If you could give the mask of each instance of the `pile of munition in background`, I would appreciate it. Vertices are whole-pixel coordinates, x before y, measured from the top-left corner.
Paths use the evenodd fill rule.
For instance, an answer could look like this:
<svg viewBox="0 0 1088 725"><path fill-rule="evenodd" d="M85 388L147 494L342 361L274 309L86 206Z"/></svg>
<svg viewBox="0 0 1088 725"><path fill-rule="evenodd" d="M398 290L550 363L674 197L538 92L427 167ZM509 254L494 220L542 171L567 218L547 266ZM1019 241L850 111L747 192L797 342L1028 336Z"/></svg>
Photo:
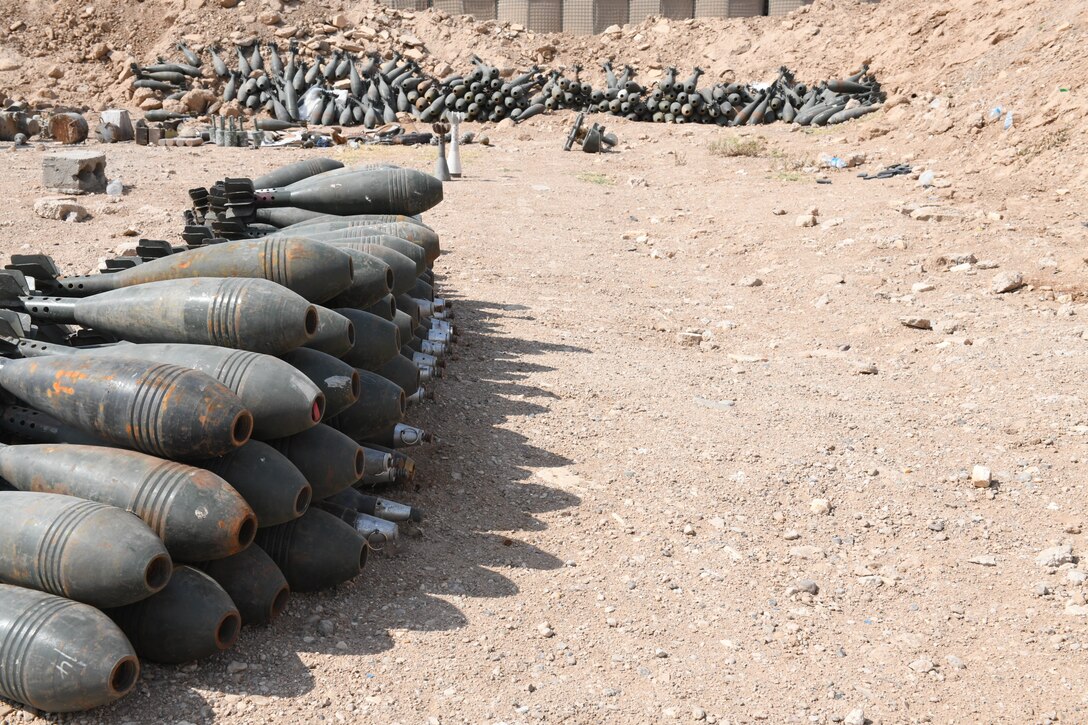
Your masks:
<svg viewBox="0 0 1088 725"><path fill-rule="evenodd" d="M181 247L143 240L136 256L107 261L103 273L64 277L47 255L15 255L0 276L0 390L2 394L0 472L0 696L49 712L84 710L116 700L134 689L142 661L182 664L229 649L244 625L267 624L283 611L291 592L311 592L336 586L359 576L370 549L392 549L398 540L398 523L421 520L419 510L376 495L381 487L412 482L416 466L403 449L431 440L429 434L404 422L409 405L424 399L423 382L439 377L456 336L447 303L433 294L439 238L418 216L442 200L442 183L427 174L395 167L349 169L330 159L315 159L282 168L258 180L232 179L190 193L197 202Z"/></svg>
<svg viewBox="0 0 1088 725"><path fill-rule="evenodd" d="M209 49L211 69L204 68L201 56L180 44L186 61L134 67L133 87L152 89L163 99L181 100L195 80L214 86L217 99L206 111L234 116L244 111L268 116L256 121L258 131L283 131L307 124L374 127L398 122L398 114L406 114L426 124L441 120L448 111L464 114L464 120L497 122L507 117L519 122L550 109L605 113L635 121L718 124L724 126L757 125L781 121L804 126L834 124L857 118L880 108L886 96L866 65L844 79L829 80L810 86L796 81L792 72L783 67L770 83L721 83L698 88L703 71L697 68L685 79L672 67L654 84L642 85L629 65L616 74L609 62L602 63L606 85L599 89L581 78L581 66L572 68L569 75L559 70L544 71L536 66L506 81L497 69L474 57L471 71L440 79L427 75L416 62L394 53L385 61L375 52L360 61L355 55L337 50L327 59L319 55L307 62L293 43L284 57L275 44L249 46L236 48L237 64L232 70L214 48ZM165 110L152 110L145 117L150 121L180 120L190 116Z"/></svg>

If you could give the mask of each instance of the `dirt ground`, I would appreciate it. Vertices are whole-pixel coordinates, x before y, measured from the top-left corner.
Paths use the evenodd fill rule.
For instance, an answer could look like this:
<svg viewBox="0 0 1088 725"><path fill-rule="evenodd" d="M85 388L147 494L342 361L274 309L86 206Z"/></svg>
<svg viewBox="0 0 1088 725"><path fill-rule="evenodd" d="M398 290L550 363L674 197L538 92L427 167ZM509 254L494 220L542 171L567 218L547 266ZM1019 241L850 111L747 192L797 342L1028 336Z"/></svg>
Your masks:
<svg viewBox="0 0 1088 725"><path fill-rule="evenodd" d="M776 126L748 134L755 156L720 155L731 130L607 123L622 139L617 152L599 157L560 151L569 116L556 115L490 134L495 146L464 149L465 179L446 184L445 203L424 217L442 234L441 293L454 300L464 339L433 402L412 410L411 421L437 432L442 443L418 452L420 490L389 490L387 496L424 507L428 517L396 558L372 557L361 579L326 594L294 596L286 615L269 628L249 629L223 657L179 668L147 666L137 691L114 707L71 718L84 723L380 722L385 723L654 722L668 720L736 723L1086 722L1085 574L1081 572L1088 437L1082 382L1088 370L1084 200L1041 177L1030 188L918 157L916 165L936 169L937 187L923 190L911 176L869 181L856 177L926 151L864 138L865 121L836 131L795 132ZM109 172L129 186L121 203L85 196L92 220L72 225L35 217L42 151L5 151L0 253L43 250L79 272L126 240L124 232L176 240L188 188L230 175L255 174L317 151L105 147ZM346 151L344 161L387 160L429 170L433 149ZM867 153L864 166L820 175L802 168L819 154ZM1026 287L993 293L994 277L1020 272ZM0 721L26 722L35 715L0 705ZM991 468L993 483L982 489L971 481L975 465ZM813 207L816 226L798 226Z"/></svg>

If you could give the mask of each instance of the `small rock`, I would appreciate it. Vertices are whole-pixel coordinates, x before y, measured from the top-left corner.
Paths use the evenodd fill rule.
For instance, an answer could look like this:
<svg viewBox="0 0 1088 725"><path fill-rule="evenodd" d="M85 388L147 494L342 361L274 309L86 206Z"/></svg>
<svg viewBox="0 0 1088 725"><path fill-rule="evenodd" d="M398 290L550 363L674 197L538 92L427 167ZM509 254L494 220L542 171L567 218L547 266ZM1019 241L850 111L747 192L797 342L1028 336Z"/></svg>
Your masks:
<svg viewBox="0 0 1088 725"><path fill-rule="evenodd" d="M808 579L802 579L797 582L790 588L795 593L803 592L815 595L819 593L819 586L814 580Z"/></svg>
<svg viewBox="0 0 1088 725"><path fill-rule="evenodd" d="M84 207L71 198L57 197L47 197L37 199L34 204L34 211L40 218L75 222L82 221L90 216Z"/></svg>
<svg viewBox="0 0 1088 725"><path fill-rule="evenodd" d="M992 473L989 467L979 465L975 465L972 470L971 479L973 485L978 488L986 488L990 486L992 481Z"/></svg>
<svg viewBox="0 0 1088 725"><path fill-rule="evenodd" d="M864 711L863 709L857 708L848 713L843 720L844 725L865 725L866 721Z"/></svg>
<svg viewBox="0 0 1088 725"><path fill-rule="evenodd" d="M47 70L47 74L49 78L59 79L63 77L65 73L64 69L58 65L53 65Z"/></svg>
<svg viewBox="0 0 1088 725"><path fill-rule="evenodd" d="M318 624L318 629L321 634L325 636L330 636L335 633L335 624L329 620L320 620Z"/></svg>
<svg viewBox="0 0 1088 725"><path fill-rule="evenodd" d="M663 649L659 648L655 648L654 653L655 658L668 658L669 656L668 652Z"/></svg>
<svg viewBox="0 0 1088 725"><path fill-rule="evenodd" d="M692 720L698 721L705 720L707 716L705 710L697 706L692 708Z"/></svg>
<svg viewBox="0 0 1088 725"><path fill-rule="evenodd" d="M997 565L996 557L991 555L981 555L972 557L967 560L970 563L982 566L993 567Z"/></svg>
<svg viewBox="0 0 1088 725"><path fill-rule="evenodd" d="M737 285L743 287L758 287L763 285L763 281L757 277L744 277L737 281Z"/></svg>
<svg viewBox="0 0 1088 725"><path fill-rule="evenodd" d="M791 529L783 532L783 538L788 541L796 540L800 539L800 533L795 530Z"/></svg>
<svg viewBox="0 0 1088 725"><path fill-rule="evenodd" d="M227 669L228 674L236 674L244 671L249 667L246 663L238 661L232 661L228 663L226 670Z"/></svg>
<svg viewBox="0 0 1088 725"><path fill-rule="evenodd" d="M929 319L920 317L909 317L901 317L899 320L902 325L912 329L927 330L932 330L932 324Z"/></svg>
<svg viewBox="0 0 1088 725"><path fill-rule="evenodd" d="M923 674L933 671L935 666L932 660L923 657L913 661L909 665L910 669L916 672Z"/></svg>
<svg viewBox="0 0 1088 725"><path fill-rule="evenodd" d="M545 621L540 623L537 628L538 633L542 636L546 638L550 638L555 636L555 631L551 627L549 623Z"/></svg>
<svg viewBox="0 0 1088 725"><path fill-rule="evenodd" d="M802 214L795 218L795 227L804 228L815 227L817 223L817 217L812 214Z"/></svg>
<svg viewBox="0 0 1088 725"><path fill-rule="evenodd" d="M1033 587L1032 591L1035 596L1042 597L1047 596L1051 594L1051 590L1046 584L1040 583Z"/></svg>
<svg viewBox="0 0 1088 725"><path fill-rule="evenodd" d="M683 534L689 536L695 536L696 532L694 528L691 524L685 524L683 528Z"/></svg>
<svg viewBox="0 0 1088 725"><path fill-rule="evenodd" d="M1019 289L1024 286L1023 277L1019 272L1001 272L992 279L991 286L992 293L999 294L1009 293Z"/></svg>
<svg viewBox="0 0 1088 725"><path fill-rule="evenodd" d="M945 221L960 218L960 214L954 210L932 206L918 207L910 213L911 218L920 221Z"/></svg>
<svg viewBox="0 0 1088 725"><path fill-rule="evenodd" d="M830 503L827 499L817 498L810 501L810 511L816 515L825 515L829 513L831 509Z"/></svg>
<svg viewBox="0 0 1088 725"><path fill-rule="evenodd" d="M956 670L962 670L966 668L966 666L962 659L954 655L947 655L945 659L949 667Z"/></svg>
<svg viewBox="0 0 1088 725"><path fill-rule="evenodd" d="M703 338L702 334L697 332L681 332L677 334L677 340L681 345L689 347L697 346L702 342Z"/></svg>
<svg viewBox="0 0 1088 725"><path fill-rule="evenodd" d="M776 216L783 216L787 214L787 210L780 208L776 208L772 210L772 214Z"/></svg>
<svg viewBox="0 0 1088 725"><path fill-rule="evenodd" d="M139 240L125 242L115 248L114 253L115 256L121 256L132 257L139 256L138 249L140 245Z"/></svg>
<svg viewBox="0 0 1088 725"><path fill-rule="evenodd" d="M1088 616L1088 605L1086 605L1083 596L1075 597L1065 604L1065 614L1075 616Z"/></svg>
<svg viewBox="0 0 1088 725"><path fill-rule="evenodd" d="M932 291L936 288L933 284L924 282L919 282L912 285L912 293L917 294Z"/></svg>
<svg viewBox="0 0 1088 725"><path fill-rule="evenodd" d="M952 335L958 332L962 332L966 329L965 325L961 322L953 320L942 320L934 324L934 329L943 334Z"/></svg>
<svg viewBox="0 0 1088 725"><path fill-rule="evenodd" d="M821 547L804 545L789 548L789 555L803 559L823 559L826 555Z"/></svg>
<svg viewBox="0 0 1088 725"><path fill-rule="evenodd" d="M1067 543L1045 549L1038 554L1035 560L1036 564L1041 567L1054 569L1066 563L1073 563L1075 560L1072 551L1072 546Z"/></svg>
<svg viewBox="0 0 1088 725"><path fill-rule="evenodd" d="M351 23L348 17L344 13L339 13L330 19L329 23L336 28L341 30L350 26Z"/></svg>
<svg viewBox="0 0 1088 725"><path fill-rule="evenodd" d="M279 13L269 10L265 10L258 14L258 19L262 24L272 26L277 25L283 20Z"/></svg>
<svg viewBox="0 0 1088 725"><path fill-rule="evenodd" d="M976 257L973 253L968 253L962 252L944 255L943 260L948 267L967 264L968 265L973 265L978 261Z"/></svg>

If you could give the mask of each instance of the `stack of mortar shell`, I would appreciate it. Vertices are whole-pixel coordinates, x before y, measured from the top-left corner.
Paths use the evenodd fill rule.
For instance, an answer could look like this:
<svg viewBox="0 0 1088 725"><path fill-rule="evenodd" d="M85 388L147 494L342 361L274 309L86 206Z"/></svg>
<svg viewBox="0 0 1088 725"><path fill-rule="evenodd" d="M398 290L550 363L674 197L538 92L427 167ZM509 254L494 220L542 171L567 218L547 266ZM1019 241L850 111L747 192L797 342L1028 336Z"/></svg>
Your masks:
<svg viewBox="0 0 1088 725"><path fill-rule="evenodd" d="M772 83L719 83L698 87L704 71L696 67L686 78L670 67L658 81L643 85L630 65L615 73L611 61L602 62L604 86L596 87L582 78L582 67L544 71L538 65L504 78L499 69L472 55L471 70L441 78L428 75L415 62L392 52L387 60L374 52L361 59L340 50L306 59L295 43L282 55L277 45L237 47L236 69L230 69L218 50L210 48L211 68L198 66L199 58L185 48L185 62L139 67L133 83L170 97L180 92L168 83L182 83L206 70L205 82L219 90L220 100L209 109L212 114L233 100L258 117L254 126L261 131L283 131L308 124L375 127L397 121L398 114L409 114L425 124L440 121L447 112L463 113L466 121L495 122L508 118L519 122L553 109L605 113L635 121L729 125L757 125L779 121L817 126L843 122L879 109L886 96L867 66L841 80L830 80L810 86L796 82L790 70L782 68ZM186 116L161 110L148 113L151 120L171 120Z"/></svg>
<svg viewBox="0 0 1088 725"><path fill-rule="evenodd" d="M45 255L15 255L0 276L0 434L0 663L0 696L50 712L84 710L112 702L130 692L139 676L139 660L174 664L210 657L232 646L242 625L269 624L283 611L290 593L332 588L361 574L369 549L395 549L400 522L421 520L418 509L373 495L373 487L412 481L416 466L402 449L431 440L429 434L404 422L407 404L425 399L422 383L440 376L455 336L447 304L432 293L438 236L418 221L404 221L441 201L441 183L402 169L343 170L324 160L292 165L249 184L253 213L322 210L303 224L312 234L286 229L257 238L188 245L143 241L141 256L106 265L107 273L65 277ZM335 216L336 210L361 208L364 198L330 194L329 189L363 190L382 203L383 231L354 237L356 216ZM326 185L320 174L339 173L340 184ZM390 193L372 194L383 183ZM397 237L398 224L412 229Z"/></svg>

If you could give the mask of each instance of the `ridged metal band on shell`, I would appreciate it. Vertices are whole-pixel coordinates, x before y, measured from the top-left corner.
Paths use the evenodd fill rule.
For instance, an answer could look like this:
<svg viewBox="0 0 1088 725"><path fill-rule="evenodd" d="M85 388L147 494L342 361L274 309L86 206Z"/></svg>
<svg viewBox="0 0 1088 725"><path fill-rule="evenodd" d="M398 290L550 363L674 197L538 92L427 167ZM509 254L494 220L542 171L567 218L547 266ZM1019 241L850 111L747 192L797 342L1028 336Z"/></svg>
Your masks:
<svg viewBox="0 0 1088 725"><path fill-rule="evenodd" d="M0 695L21 703L32 704L29 689L24 678L31 673L23 669L29 659L30 652L40 631L59 613L78 604L70 600L51 597L42 601L34 603L19 615L14 617L15 623L0 643ZM25 677L20 679L19 673Z"/></svg>
<svg viewBox="0 0 1088 725"><path fill-rule="evenodd" d="M212 343L221 347L236 348L241 347L238 338L238 328L236 316L239 302L245 291L247 279L226 279L221 282L218 292L213 298L208 310L208 329L211 335Z"/></svg>
<svg viewBox="0 0 1088 725"><path fill-rule="evenodd" d="M287 286L288 280L288 271L287 240L283 238L274 238L265 241L262 246L263 273L265 278L283 286Z"/></svg>
<svg viewBox="0 0 1088 725"><path fill-rule="evenodd" d="M123 632L134 649L138 652L142 649L142 643L144 639L142 628L142 621L149 602L155 601L151 598L147 598L131 604L111 610L109 615Z"/></svg>
<svg viewBox="0 0 1088 725"><path fill-rule="evenodd" d="M281 570L287 571L290 564L290 551L297 520L259 531L259 545Z"/></svg>
<svg viewBox="0 0 1088 725"><path fill-rule="evenodd" d="M160 364L152 367L137 382L137 391L134 397L129 417L130 423L130 439L137 450L154 454L164 458L170 457L163 444L163 410L167 399L173 393L177 380L188 373L189 369L169 364Z"/></svg>
<svg viewBox="0 0 1088 725"><path fill-rule="evenodd" d="M64 588L63 573L63 561L65 549L76 528L91 515L108 507L103 504L91 501L80 501L64 508L61 512L48 526L39 543L36 559L38 564L34 571L37 587L44 591L67 597L70 593Z"/></svg>
<svg viewBox="0 0 1088 725"><path fill-rule="evenodd" d="M220 382L234 392L238 393L247 375L252 367L262 356L257 353L239 350L228 355L215 370L214 377Z"/></svg>
<svg viewBox="0 0 1088 725"><path fill-rule="evenodd" d="M401 222L395 222L389 224L386 231L389 235L400 237L409 241L415 242L421 238L416 230L412 230L412 225Z"/></svg>
<svg viewBox="0 0 1088 725"><path fill-rule="evenodd" d="M411 199L412 184L408 169L395 169L390 173L386 174L390 204L394 207Z"/></svg>
<svg viewBox="0 0 1088 725"><path fill-rule="evenodd" d="M188 467L169 461L164 461L154 469L136 491L129 505L130 509L138 516L161 538L165 537L165 524L169 505L174 497L190 480Z"/></svg>

